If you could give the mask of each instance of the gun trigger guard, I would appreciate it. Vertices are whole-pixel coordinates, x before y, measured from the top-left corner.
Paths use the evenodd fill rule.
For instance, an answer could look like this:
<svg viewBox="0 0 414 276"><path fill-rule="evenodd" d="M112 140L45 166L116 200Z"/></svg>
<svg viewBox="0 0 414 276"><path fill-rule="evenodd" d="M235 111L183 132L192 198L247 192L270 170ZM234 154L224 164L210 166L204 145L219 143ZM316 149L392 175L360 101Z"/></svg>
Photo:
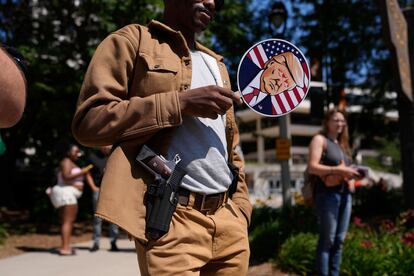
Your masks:
<svg viewBox="0 0 414 276"><path fill-rule="evenodd" d="M173 159L173 162L176 164L178 164L181 160L180 156L177 154L176 154Z"/></svg>

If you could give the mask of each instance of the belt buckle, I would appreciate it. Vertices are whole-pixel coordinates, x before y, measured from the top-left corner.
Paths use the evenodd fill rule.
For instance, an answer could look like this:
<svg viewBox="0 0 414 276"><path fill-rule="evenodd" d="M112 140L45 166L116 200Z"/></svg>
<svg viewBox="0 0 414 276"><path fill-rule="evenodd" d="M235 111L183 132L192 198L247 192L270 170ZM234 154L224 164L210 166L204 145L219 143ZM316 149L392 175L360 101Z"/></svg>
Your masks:
<svg viewBox="0 0 414 276"><path fill-rule="evenodd" d="M212 196L208 198L208 196L207 195L203 195L201 204L200 208L200 212L207 214L209 214L217 210L218 208L221 204L221 195ZM210 202L214 202L214 204L210 203L211 204L208 204ZM206 203L209 205L210 206L206 206ZM213 205L215 206L212 206Z"/></svg>

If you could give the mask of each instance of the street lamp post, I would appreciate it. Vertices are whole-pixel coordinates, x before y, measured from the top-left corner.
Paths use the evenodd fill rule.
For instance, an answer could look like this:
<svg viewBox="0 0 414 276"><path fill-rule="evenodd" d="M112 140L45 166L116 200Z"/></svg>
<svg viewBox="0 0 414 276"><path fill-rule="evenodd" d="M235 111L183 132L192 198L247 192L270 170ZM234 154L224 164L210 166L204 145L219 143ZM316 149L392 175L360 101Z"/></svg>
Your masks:
<svg viewBox="0 0 414 276"><path fill-rule="evenodd" d="M271 9L268 15L268 19L269 33L277 38L283 39L286 29L286 25L288 14L285 5L281 2L278 1L273 4ZM283 205L291 205L290 182L290 171L289 160L281 160L281 169L282 191ZM286 115L279 117L280 138L290 141L291 137L289 129L290 121L290 115L286 113Z"/></svg>
<svg viewBox="0 0 414 276"><path fill-rule="evenodd" d="M286 29L286 25L288 14L285 5L281 2L278 1L273 4L269 13L268 14L268 23L269 33L272 35L276 36L276 38L280 38L283 39Z"/></svg>

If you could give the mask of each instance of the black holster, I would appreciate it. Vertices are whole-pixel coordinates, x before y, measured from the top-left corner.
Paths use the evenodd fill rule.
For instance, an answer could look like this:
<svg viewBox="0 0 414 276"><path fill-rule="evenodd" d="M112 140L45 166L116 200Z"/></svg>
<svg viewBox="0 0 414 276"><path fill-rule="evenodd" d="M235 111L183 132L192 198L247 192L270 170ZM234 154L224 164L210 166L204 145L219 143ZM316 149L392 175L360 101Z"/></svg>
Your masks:
<svg viewBox="0 0 414 276"><path fill-rule="evenodd" d="M184 172L176 167L168 181L158 176L153 183L148 186L146 197L146 237L151 240L156 240L167 233L169 229L173 214L176 208L178 201L178 188L182 178L185 174Z"/></svg>
<svg viewBox="0 0 414 276"><path fill-rule="evenodd" d="M228 163L228 166L232 174L233 178L232 182L229 188L229 197L232 198L233 194L237 191L237 187L239 179L239 168L232 164L233 163Z"/></svg>

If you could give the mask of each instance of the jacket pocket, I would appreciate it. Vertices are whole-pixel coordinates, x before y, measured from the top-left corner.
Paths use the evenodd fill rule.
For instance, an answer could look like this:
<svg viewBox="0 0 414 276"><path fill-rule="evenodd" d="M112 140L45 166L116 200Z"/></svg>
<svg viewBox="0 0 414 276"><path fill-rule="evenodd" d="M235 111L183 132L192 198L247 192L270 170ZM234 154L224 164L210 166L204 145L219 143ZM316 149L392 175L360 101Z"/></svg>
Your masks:
<svg viewBox="0 0 414 276"><path fill-rule="evenodd" d="M169 57L151 56L140 52L140 55L143 67L141 72L135 72L139 75L137 91L140 91L141 96L145 96L157 93L162 93L177 90L177 75L179 71L180 64L175 57Z"/></svg>
<svg viewBox="0 0 414 276"><path fill-rule="evenodd" d="M167 72L175 74L178 72L178 66L177 62L176 62L169 57L153 57L146 54L141 53L140 55L143 59L148 67L148 71L163 72Z"/></svg>

